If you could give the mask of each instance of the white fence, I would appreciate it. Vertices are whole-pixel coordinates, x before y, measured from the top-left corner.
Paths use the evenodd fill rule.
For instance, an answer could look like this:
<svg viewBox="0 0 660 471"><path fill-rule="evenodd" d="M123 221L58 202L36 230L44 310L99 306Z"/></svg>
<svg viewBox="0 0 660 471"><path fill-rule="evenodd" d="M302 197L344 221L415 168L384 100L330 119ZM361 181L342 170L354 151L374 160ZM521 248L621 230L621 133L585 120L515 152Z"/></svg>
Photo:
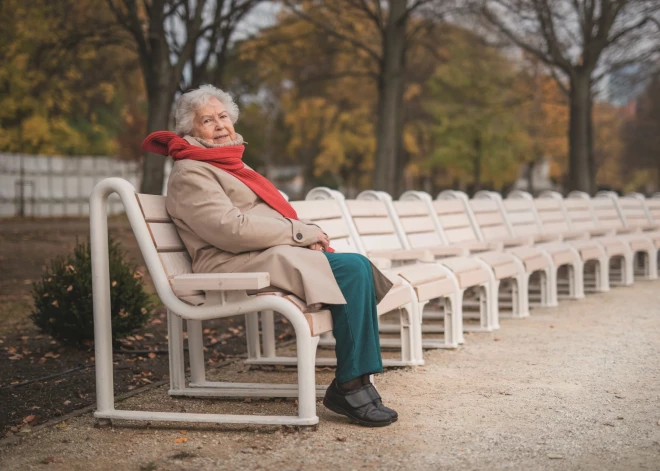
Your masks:
<svg viewBox="0 0 660 471"><path fill-rule="evenodd" d="M138 189L140 178L140 163L131 161L123 161L106 157L79 157L41 156L0 153L0 217L23 216L83 216L89 214L88 199L94 185L99 181L108 177L120 177L129 181ZM113 195L108 204L108 214L116 214L122 212L123 208L117 196Z"/></svg>

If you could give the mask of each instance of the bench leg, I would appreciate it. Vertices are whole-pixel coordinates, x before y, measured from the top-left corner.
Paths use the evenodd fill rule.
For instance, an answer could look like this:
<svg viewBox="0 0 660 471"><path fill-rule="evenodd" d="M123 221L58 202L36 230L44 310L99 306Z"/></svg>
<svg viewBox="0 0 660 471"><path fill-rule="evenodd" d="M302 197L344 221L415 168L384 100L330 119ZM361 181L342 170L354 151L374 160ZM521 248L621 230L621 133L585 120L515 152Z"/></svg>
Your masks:
<svg viewBox="0 0 660 471"><path fill-rule="evenodd" d="M170 393L182 390L186 388L185 381L184 350L183 341L183 326L181 317L180 317L168 309L167 311L168 333L169 366L170 374Z"/></svg>
<svg viewBox="0 0 660 471"><path fill-rule="evenodd" d="M606 292L610 291L609 268L609 261L607 257L603 256L597 261L597 265L595 269L595 274L596 288L598 292Z"/></svg>
<svg viewBox="0 0 660 471"><path fill-rule="evenodd" d="M262 338L263 354L264 357L275 357L276 355L275 338L274 311L261 311L261 318Z"/></svg>
<svg viewBox="0 0 660 471"><path fill-rule="evenodd" d="M202 321L198 320L187 320L186 324L188 336L188 346L190 369L190 379L191 385L200 384L205 382L205 371Z"/></svg>
<svg viewBox="0 0 660 471"><path fill-rule="evenodd" d="M529 316L529 291L528 287L529 281L529 274L522 273L524 274L519 275L512 279L512 308L513 318L523 318Z"/></svg>
<svg viewBox="0 0 660 471"><path fill-rule="evenodd" d="M318 420L316 413L316 394L315 375L316 353L319 340L318 336L313 337L310 335L309 328L305 320L305 324L300 328L294 325L296 332L297 356L298 390L298 418L305 420Z"/></svg>
<svg viewBox="0 0 660 471"><path fill-rule="evenodd" d="M245 314L245 325L248 360L261 358L261 349L259 333L259 313L255 312L253 313Z"/></svg>
<svg viewBox="0 0 660 471"><path fill-rule="evenodd" d="M582 299L585 297L584 290L584 265L581 261L577 261L569 265L569 278L571 281L569 282L570 292L570 297L576 299Z"/></svg>

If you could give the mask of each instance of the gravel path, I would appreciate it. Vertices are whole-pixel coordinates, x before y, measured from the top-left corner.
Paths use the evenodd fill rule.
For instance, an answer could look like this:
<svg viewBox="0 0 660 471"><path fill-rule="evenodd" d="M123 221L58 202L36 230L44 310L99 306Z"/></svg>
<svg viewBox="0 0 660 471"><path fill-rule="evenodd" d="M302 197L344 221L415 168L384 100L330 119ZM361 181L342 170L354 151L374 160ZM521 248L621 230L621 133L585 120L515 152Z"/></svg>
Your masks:
<svg viewBox="0 0 660 471"><path fill-rule="evenodd" d="M531 318L523 320L504 319L497 333L466 335L466 346L456 351L426 351L426 366L416 369L391 370L378 378L378 386L387 403L400 412L400 422L383 429L365 429L354 426L319 405L320 424L317 430L290 431L277 427L200 426L164 425L157 428L136 424L121 424L111 429L96 429L90 414L69 421L65 427L47 429L0 449L0 470L212 470L221 469L314 470L407 469L633 470L638 469L660 470L660 281L636 283L634 287L618 288L606 294L592 295L581 301L564 301L558 309L535 309ZM289 401L205 401L168 399L163 387L125 401L133 407L168 407L174 410L261 413L293 413L296 405ZM216 373L232 379L276 378L280 381L292 381L292 372L248 372L246 366L235 364ZM329 381L332 373L321 370L318 381Z"/></svg>

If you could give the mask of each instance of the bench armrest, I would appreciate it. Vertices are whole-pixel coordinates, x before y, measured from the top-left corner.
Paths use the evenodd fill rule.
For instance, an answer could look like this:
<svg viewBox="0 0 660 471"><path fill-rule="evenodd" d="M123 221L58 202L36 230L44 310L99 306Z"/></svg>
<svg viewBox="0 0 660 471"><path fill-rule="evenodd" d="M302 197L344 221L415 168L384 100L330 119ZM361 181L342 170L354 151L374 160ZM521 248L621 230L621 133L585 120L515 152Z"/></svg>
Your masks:
<svg viewBox="0 0 660 471"><path fill-rule="evenodd" d="M468 256L470 252L469 248L457 246L446 246L444 247L431 247L426 249L436 257L440 257L463 256Z"/></svg>
<svg viewBox="0 0 660 471"><path fill-rule="evenodd" d="M368 253L369 257L384 258L394 261L404 262L407 261L433 261L435 260L432 254L427 249L413 249L409 250L405 249L394 249L390 250L381 250L371 251Z"/></svg>
<svg viewBox="0 0 660 471"><path fill-rule="evenodd" d="M559 234L553 233L550 233L546 234L536 234L533 238L535 243L555 242L559 242L562 240L562 236Z"/></svg>
<svg viewBox="0 0 660 471"><path fill-rule="evenodd" d="M369 259L373 264L375 266L380 270L386 270L391 268L392 266L392 262L390 259L381 257L370 257Z"/></svg>
<svg viewBox="0 0 660 471"><path fill-rule="evenodd" d="M181 292L193 291L198 290L209 291L220 290L218 291L241 290L258 290L270 286L270 274L267 272L256 272L254 273L206 273L178 275L170 280L171 285L174 291Z"/></svg>
<svg viewBox="0 0 660 471"><path fill-rule="evenodd" d="M520 237L513 237L500 240L504 247L525 246L530 246L534 245L534 238L531 236L522 236Z"/></svg>
<svg viewBox="0 0 660 471"><path fill-rule="evenodd" d="M589 230L590 235L595 237L600 236L611 236L615 235L616 231L614 229L608 228L594 228Z"/></svg>
<svg viewBox="0 0 660 471"><path fill-rule="evenodd" d="M562 233L563 240L584 240L589 239L589 233L582 231L567 231L569 232Z"/></svg>

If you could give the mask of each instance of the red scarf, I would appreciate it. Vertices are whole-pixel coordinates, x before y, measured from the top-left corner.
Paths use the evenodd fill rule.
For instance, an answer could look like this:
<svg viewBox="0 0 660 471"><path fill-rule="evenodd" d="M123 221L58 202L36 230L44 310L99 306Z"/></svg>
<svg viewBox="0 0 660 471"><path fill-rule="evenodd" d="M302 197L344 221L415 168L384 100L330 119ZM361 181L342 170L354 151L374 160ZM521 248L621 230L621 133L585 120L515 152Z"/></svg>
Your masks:
<svg viewBox="0 0 660 471"><path fill-rule="evenodd" d="M232 175L245 184L266 203L272 208L280 213L283 217L298 220L297 213L270 181L253 170L246 168L242 160L245 145L238 145L215 148L201 148L190 144L184 139L169 131L159 131L150 134L143 142L141 148L146 151L172 157L175 161L187 159L206 162Z"/></svg>

